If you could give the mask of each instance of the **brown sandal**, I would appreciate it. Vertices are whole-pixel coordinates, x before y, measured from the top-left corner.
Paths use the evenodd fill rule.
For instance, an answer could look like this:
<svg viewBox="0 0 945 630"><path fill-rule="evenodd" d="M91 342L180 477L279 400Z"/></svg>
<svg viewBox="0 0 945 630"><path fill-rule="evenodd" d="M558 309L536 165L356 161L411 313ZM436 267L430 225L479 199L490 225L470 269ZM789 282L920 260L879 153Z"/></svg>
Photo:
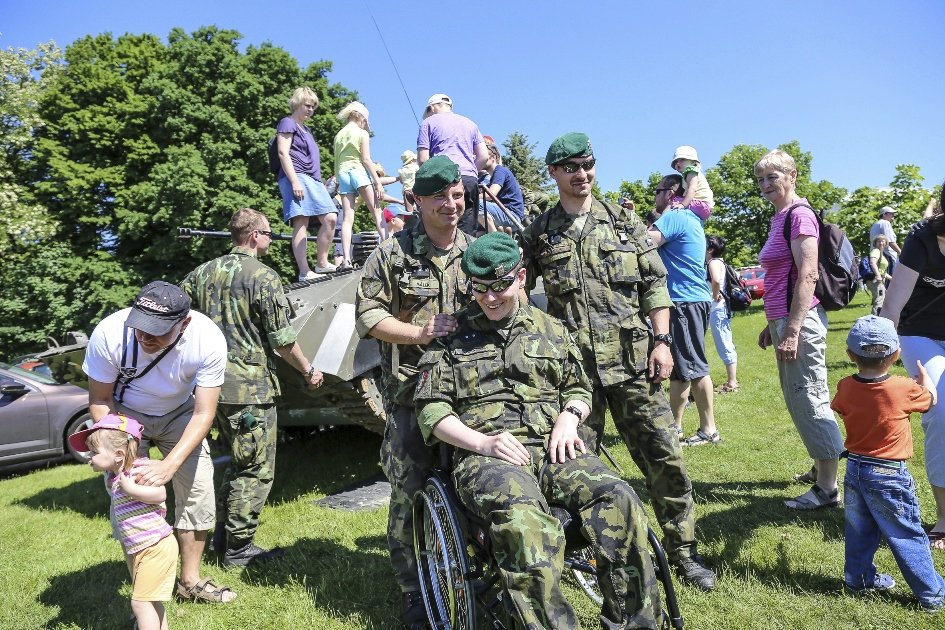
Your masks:
<svg viewBox="0 0 945 630"><path fill-rule="evenodd" d="M812 466L810 470L806 472L797 474L793 476L794 481L800 483L805 484L811 484L816 483L817 479L817 471L816 467Z"/></svg>
<svg viewBox="0 0 945 630"><path fill-rule="evenodd" d="M225 586L221 587L215 583L209 578L205 578L189 589L179 582L177 588L177 596L181 599L187 601L218 603L228 603L232 601L236 598L236 593L229 587ZM227 598L225 593L232 593L233 597Z"/></svg>

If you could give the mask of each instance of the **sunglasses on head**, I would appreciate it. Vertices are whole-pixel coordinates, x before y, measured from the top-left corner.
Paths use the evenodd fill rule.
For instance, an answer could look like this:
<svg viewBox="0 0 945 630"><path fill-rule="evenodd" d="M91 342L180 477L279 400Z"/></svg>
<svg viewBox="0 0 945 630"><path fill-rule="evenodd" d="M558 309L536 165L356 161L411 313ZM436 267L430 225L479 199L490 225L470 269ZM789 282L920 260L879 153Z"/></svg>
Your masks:
<svg viewBox="0 0 945 630"><path fill-rule="evenodd" d="M594 168L597 160L593 157L590 158L580 163L572 162L563 162L556 165L559 167L566 173L571 174L576 173L579 169L583 169L586 172Z"/></svg>
<svg viewBox="0 0 945 630"><path fill-rule="evenodd" d="M469 281L473 291L480 294L485 294L490 290L494 293L501 293L508 289L516 280L518 271L520 267L517 267L510 275L488 283L474 280Z"/></svg>

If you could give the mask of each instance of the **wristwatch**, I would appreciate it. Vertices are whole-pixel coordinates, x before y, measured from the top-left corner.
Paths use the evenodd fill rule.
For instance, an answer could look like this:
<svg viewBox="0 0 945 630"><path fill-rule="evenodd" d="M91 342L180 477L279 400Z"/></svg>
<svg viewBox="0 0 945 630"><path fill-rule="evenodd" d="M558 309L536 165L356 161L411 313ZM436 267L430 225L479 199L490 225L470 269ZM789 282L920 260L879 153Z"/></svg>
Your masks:
<svg viewBox="0 0 945 630"><path fill-rule="evenodd" d="M308 379L315 373L316 369L313 363L310 363L310 368L305 372L304 373L304 377Z"/></svg>
<svg viewBox="0 0 945 630"><path fill-rule="evenodd" d="M575 406L571 404L564 407L564 411L566 411L574 415L578 418L580 425L583 421L583 416L584 416L583 412Z"/></svg>
<svg viewBox="0 0 945 630"><path fill-rule="evenodd" d="M667 333L657 334L654 337L654 343L659 342L664 342L667 346L671 346L673 343L673 338L671 334Z"/></svg>

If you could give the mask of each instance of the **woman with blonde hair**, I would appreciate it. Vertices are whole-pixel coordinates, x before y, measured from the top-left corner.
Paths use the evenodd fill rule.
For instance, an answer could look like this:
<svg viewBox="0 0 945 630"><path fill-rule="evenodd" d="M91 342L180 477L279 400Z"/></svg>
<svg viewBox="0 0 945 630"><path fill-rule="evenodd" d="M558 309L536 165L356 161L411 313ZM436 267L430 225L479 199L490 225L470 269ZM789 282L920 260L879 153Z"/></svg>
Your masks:
<svg viewBox="0 0 945 630"><path fill-rule="evenodd" d="M767 324L759 335L758 343L762 350L774 344L781 387L788 411L814 464L811 470L795 477L799 481L813 484L809 491L784 503L789 509L806 510L840 506L841 502L837 481L839 458L844 446L839 427L830 406L831 401L827 382L826 353L827 316L814 293L818 272L819 222L808 201L796 193L797 170L795 160L783 150L773 150L762 157L754 166L754 173L762 195L774 205L775 213L771 220L768 237L759 255L759 261L766 272L764 306ZM790 215L789 238L785 238L788 215Z"/></svg>
<svg viewBox="0 0 945 630"><path fill-rule="evenodd" d="M383 189L370 154L370 142L369 111L362 103L355 101L343 107L337 116L347 124L335 135L334 144L335 170L342 202L343 219L341 231L342 248L345 259L343 264L348 265L352 257L351 246L356 198L355 194L359 194L373 216L378 232L383 240L386 231L378 203Z"/></svg>
<svg viewBox="0 0 945 630"><path fill-rule="evenodd" d="M318 105L318 96L309 87L300 87L295 90L289 101L291 115L280 120L277 126L277 146L280 164L278 182L283 201L283 216L286 223L291 225L293 230L292 249L299 271L299 281L314 279L316 274L334 271L336 267L328 262L328 255L333 237L337 218L337 211L322 181L320 166L319 148L310 129L304 123L311 117ZM315 272L311 270L307 257L307 242L309 221L312 216L317 217L320 223L317 235L317 260Z"/></svg>
<svg viewBox="0 0 945 630"><path fill-rule="evenodd" d="M889 262L883 254L888 244L886 236L880 233L873 240L873 247L869 254L869 263L874 275L874 279L866 282L870 290L872 299L871 310L872 315L879 315L884 304L886 284L892 278L888 272Z"/></svg>

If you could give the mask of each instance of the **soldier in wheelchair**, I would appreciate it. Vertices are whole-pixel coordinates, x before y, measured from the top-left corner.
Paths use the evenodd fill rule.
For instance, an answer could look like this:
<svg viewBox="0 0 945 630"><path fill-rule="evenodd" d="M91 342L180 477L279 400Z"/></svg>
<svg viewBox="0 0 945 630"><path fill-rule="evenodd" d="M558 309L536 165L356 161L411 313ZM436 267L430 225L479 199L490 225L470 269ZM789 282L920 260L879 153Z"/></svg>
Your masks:
<svg viewBox="0 0 945 630"><path fill-rule="evenodd" d="M428 442L441 441L454 446L451 479L456 496L475 519L484 522L491 553L513 622L527 629L580 627L577 616L559 587L565 560L565 531L552 511L555 505L574 515L596 563L597 580L603 600L599 621L604 628L657 628L662 617L657 579L648 549L648 529L643 505L630 486L593 454L586 451L576 429L588 414L591 395L580 353L563 324L520 299L526 275L519 247L512 237L496 232L478 239L463 253L462 266L471 283L476 303L457 313L458 331L430 346L421 361L416 400L420 428ZM434 518L452 514L456 508L448 505L451 489L436 482L440 494L418 493L416 510L432 512L416 530L421 569L434 574L421 577L427 609L433 627L463 627L454 614L443 614L441 610L474 607L465 579L466 543L453 518Z"/></svg>

